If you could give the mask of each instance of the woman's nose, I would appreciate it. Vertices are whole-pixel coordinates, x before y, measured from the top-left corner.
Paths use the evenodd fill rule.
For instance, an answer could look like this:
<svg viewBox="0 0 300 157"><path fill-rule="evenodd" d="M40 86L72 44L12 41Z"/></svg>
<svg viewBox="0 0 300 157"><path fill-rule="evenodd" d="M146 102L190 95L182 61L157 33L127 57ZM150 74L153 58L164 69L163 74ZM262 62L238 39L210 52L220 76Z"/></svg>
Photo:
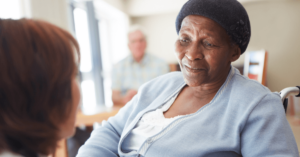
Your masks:
<svg viewBox="0 0 300 157"><path fill-rule="evenodd" d="M204 56L202 52L201 48L197 47L199 46L194 45L192 46L188 49L187 50L185 53L185 55L188 59L192 61L196 60L200 60L204 58Z"/></svg>

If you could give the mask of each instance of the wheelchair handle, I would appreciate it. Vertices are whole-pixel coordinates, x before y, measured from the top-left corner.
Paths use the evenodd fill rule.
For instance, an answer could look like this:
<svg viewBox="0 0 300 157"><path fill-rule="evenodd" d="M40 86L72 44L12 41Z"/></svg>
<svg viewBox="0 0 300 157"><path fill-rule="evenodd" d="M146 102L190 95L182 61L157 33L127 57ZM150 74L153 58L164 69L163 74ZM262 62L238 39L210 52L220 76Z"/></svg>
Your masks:
<svg viewBox="0 0 300 157"><path fill-rule="evenodd" d="M300 97L300 86L295 86L297 87L289 87L285 88L282 90L281 91L279 94L280 94L282 102L284 102L285 98L290 94L292 93L296 93L295 97L296 95L296 97Z"/></svg>

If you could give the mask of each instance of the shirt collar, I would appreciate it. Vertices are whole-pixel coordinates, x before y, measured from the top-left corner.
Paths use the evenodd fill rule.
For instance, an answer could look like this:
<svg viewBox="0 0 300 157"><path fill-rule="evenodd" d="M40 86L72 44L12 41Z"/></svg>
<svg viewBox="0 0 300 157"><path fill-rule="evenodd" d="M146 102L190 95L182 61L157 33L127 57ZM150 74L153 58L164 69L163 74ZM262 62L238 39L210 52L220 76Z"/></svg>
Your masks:
<svg viewBox="0 0 300 157"><path fill-rule="evenodd" d="M129 59L131 63L135 63L144 65L147 64L149 56L147 53L145 53L141 61L142 62L136 62L133 57L132 54L130 55Z"/></svg>

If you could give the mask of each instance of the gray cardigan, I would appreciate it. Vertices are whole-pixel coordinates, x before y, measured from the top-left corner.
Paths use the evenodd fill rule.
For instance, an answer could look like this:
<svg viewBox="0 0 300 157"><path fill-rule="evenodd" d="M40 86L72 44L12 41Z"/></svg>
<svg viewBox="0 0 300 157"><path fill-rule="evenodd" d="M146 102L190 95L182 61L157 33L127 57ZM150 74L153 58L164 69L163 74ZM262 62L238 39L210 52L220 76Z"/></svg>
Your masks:
<svg viewBox="0 0 300 157"><path fill-rule="evenodd" d="M297 157L299 154L293 134L289 125L286 119L284 110L278 93L272 93L268 89L257 82L249 79L241 75L238 70L232 67L228 77L211 102L204 106L195 113L181 117L173 122L159 133L145 141L138 151L128 152L122 152L122 143L126 137L145 113L152 111L161 106L186 85L181 72L173 72L159 77L148 82L141 87L137 95L119 111L117 115L111 118L100 127L93 132L90 138L80 149L77 157L134 157L138 156L155 157L235 157L243 156L246 157L277 157L281 156L288 157Z"/></svg>

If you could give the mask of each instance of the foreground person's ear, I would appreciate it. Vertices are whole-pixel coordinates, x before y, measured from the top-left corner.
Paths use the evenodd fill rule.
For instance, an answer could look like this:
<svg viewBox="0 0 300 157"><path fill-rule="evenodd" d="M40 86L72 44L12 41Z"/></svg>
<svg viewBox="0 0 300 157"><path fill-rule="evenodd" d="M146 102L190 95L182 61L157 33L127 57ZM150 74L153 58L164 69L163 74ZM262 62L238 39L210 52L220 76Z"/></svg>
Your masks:
<svg viewBox="0 0 300 157"><path fill-rule="evenodd" d="M233 62L237 60L237 58L238 60L241 54L241 50L238 45L234 45L233 48L231 55L231 62Z"/></svg>

